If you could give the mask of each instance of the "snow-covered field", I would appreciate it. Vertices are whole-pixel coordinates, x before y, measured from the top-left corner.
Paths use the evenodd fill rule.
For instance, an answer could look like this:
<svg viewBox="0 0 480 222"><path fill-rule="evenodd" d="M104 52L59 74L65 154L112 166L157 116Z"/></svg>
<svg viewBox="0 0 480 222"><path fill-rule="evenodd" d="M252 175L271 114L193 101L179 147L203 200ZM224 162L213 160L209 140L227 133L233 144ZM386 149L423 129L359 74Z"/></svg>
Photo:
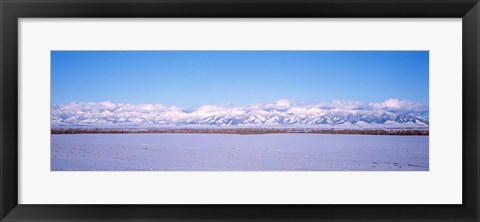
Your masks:
<svg viewBox="0 0 480 222"><path fill-rule="evenodd" d="M58 171L312 171L328 171L332 170L353 171L374 171L378 170L389 171L429 171L429 136L393 136L359 135L315 134L272 134L250 135L222 134L166 134L51 134L51 171Z"/></svg>

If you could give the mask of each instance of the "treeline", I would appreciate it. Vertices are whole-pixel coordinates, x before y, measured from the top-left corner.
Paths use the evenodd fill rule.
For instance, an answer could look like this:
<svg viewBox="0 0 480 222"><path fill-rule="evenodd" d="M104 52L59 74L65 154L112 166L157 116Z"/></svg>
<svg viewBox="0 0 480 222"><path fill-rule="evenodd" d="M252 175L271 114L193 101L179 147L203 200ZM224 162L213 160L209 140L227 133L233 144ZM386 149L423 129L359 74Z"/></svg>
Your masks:
<svg viewBox="0 0 480 222"><path fill-rule="evenodd" d="M179 129L170 128L168 129L52 129L51 134L114 134L137 133L191 133L214 134L240 134L244 135L261 134L288 133L300 133L323 134L350 134L373 135L429 135L429 130L401 129L363 129L359 130L353 129L290 129L274 128L270 129L266 128L177 128Z"/></svg>

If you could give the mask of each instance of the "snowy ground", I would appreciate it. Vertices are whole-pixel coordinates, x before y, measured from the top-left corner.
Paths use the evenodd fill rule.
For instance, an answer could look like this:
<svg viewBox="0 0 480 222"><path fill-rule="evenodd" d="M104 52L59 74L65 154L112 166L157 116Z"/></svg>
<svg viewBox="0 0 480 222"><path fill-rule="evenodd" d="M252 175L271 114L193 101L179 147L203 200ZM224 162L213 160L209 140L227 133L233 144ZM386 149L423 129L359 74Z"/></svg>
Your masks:
<svg viewBox="0 0 480 222"><path fill-rule="evenodd" d="M305 171L314 170L331 171L335 170L368 171L382 170L387 171L429 171L429 136L392 136L358 135L314 134L273 134L251 135L219 134L182 134L69 134L51 135L51 171L58 171Z"/></svg>

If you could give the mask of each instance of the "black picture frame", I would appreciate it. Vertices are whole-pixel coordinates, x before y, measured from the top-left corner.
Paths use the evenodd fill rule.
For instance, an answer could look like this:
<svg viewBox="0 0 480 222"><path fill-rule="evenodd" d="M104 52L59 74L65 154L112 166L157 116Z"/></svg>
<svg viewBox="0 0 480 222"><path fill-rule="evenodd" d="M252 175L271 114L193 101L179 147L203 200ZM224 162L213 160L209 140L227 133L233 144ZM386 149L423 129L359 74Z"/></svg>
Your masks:
<svg viewBox="0 0 480 222"><path fill-rule="evenodd" d="M1 57L0 94L0 221L153 221L188 221L192 220L215 221L335 221L479 221L479 138L479 102L480 6L477 0L141 0L116 0L0 0ZM34 205L18 204L18 74L18 18L53 18L69 18L78 17L95 18L150 17L211 17L215 18L238 17L281 18L301 17L398 18L436 18L451 17L462 18L463 63L462 68L463 148L463 204L459 205Z"/></svg>

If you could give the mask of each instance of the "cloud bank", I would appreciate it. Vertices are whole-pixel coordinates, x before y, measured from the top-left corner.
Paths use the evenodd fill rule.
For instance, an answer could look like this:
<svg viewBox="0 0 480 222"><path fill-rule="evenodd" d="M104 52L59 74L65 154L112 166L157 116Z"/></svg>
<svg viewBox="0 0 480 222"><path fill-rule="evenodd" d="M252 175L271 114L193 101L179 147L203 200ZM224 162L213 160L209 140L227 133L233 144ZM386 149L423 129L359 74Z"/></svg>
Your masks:
<svg viewBox="0 0 480 222"><path fill-rule="evenodd" d="M191 111L174 106L167 106L159 104L133 104L106 102L78 102L51 107L51 122L53 127L70 126L110 127L126 125L152 127L161 126L184 125L209 126L241 126L245 125L268 126L346 126L355 127L378 126L382 125L395 126L423 127L428 126L428 105L410 101L391 98L382 102L365 104L357 101L350 101L338 100L326 103L307 104L301 103L296 103L283 99L270 103L253 104L240 106L224 105L203 105Z"/></svg>

